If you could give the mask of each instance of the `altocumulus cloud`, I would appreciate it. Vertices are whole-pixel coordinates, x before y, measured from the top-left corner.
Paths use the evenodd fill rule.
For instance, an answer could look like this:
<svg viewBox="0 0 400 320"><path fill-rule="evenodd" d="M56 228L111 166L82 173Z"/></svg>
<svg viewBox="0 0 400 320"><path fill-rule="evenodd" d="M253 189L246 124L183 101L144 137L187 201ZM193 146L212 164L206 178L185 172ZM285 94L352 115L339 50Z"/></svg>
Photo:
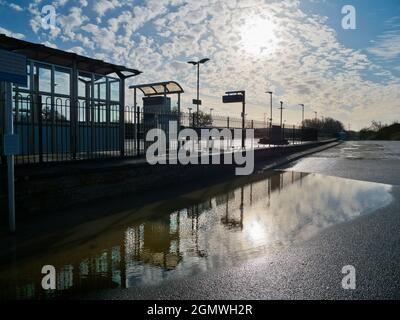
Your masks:
<svg viewBox="0 0 400 320"><path fill-rule="evenodd" d="M202 94L205 105L211 106L221 113L240 114L239 108L221 105L220 97L223 92L230 89L247 89L249 99L249 116L263 118L266 102L265 90L269 88L278 93L288 106L286 119L294 124L298 122L298 111L294 106L301 102L323 114L347 121L351 119L355 127L367 125L372 117L386 122L399 112L399 105L400 79L369 58L370 53L385 60L399 57L400 36L395 31L383 35L376 44L364 52L345 47L338 39L336 31L327 25L327 17L307 14L300 8L300 2L295 0L266 1L262 0L212 0L194 1L172 0L150 0L141 2L124 0L98 1L73 0L55 1L58 17L57 26L51 32L40 29L40 13L43 1L35 0L28 7L31 18L29 23L37 38L29 40L53 43L63 49L81 52L117 63L139 68L145 72L141 77L133 80L142 82L172 79L182 82L186 90L183 101L188 107L195 90L195 74L193 68L183 63L187 60L206 56L212 59L202 70ZM375 75L380 81L374 81L365 74Z"/></svg>

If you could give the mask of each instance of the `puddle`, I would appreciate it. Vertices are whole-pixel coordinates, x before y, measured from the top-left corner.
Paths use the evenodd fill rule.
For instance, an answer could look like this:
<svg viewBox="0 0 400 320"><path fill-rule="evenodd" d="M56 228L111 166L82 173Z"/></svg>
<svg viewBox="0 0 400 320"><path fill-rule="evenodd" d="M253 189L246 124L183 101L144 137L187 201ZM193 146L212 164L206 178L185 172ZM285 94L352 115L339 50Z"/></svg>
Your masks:
<svg viewBox="0 0 400 320"><path fill-rule="evenodd" d="M130 221L117 228L107 229L107 225L94 227L102 231L90 239L69 241L67 237L58 241L63 243L62 250L57 249L57 242L51 243L46 247L32 248L32 257L20 257L16 248L15 259L10 259L9 265L0 267L0 298L33 298L64 297L78 293L92 292L99 289L124 288L147 284L157 284L167 279L189 276L217 268L235 265L242 261L267 254L274 250L307 240L327 228L336 224L346 222L384 206L392 201L391 186L296 172L278 172L270 176L264 176L255 181L253 177L231 187L226 185L213 187L205 192L198 192L154 205L132 210L130 216L134 217L143 211L146 217ZM43 265L53 265L57 271L57 292L45 292L41 287L41 269ZM80 228L71 232L79 240Z"/></svg>

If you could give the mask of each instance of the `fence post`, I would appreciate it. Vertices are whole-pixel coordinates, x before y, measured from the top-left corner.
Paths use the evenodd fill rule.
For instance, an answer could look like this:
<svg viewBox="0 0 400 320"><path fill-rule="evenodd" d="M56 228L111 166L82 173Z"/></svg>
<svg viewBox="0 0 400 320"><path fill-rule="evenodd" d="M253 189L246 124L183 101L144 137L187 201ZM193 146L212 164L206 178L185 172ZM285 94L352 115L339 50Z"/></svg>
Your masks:
<svg viewBox="0 0 400 320"><path fill-rule="evenodd" d="M70 109L72 113L70 117L70 135L71 143L70 141L71 147L72 159L76 161L77 145L77 101L73 99L71 105Z"/></svg>
<svg viewBox="0 0 400 320"><path fill-rule="evenodd" d="M38 140L39 158L39 162L42 163L43 161L43 130L42 111L42 107L43 109L42 102L42 97L40 96L38 96L37 114L38 122Z"/></svg>
<svg viewBox="0 0 400 320"><path fill-rule="evenodd" d="M70 145L72 157L73 160L76 160L76 156L78 149L78 145L77 147L79 137L77 129L78 111L78 84L79 80L78 77L77 60L74 60L73 62L71 79L72 78L71 94L70 117Z"/></svg>
<svg viewBox="0 0 400 320"><path fill-rule="evenodd" d="M127 107L127 112L129 112L128 118L130 123L131 120L133 124L133 132L130 132L129 138L130 137L133 141L133 149L132 156L135 156L136 151L137 147L136 148L137 142L137 126L136 111L136 107ZM130 143L129 145L131 145Z"/></svg>
<svg viewBox="0 0 400 320"><path fill-rule="evenodd" d="M122 105L119 107L121 108L120 113L120 128L119 133L120 137L119 141L120 147L120 156L123 157L125 156L125 107L126 106Z"/></svg>
<svg viewBox="0 0 400 320"><path fill-rule="evenodd" d="M137 156L141 155L140 154L140 142L139 131L141 123L140 122L140 107L137 107L136 111L135 109L137 123L136 130L136 136L135 138L137 142L136 144L137 150Z"/></svg>
<svg viewBox="0 0 400 320"><path fill-rule="evenodd" d="M135 105L132 109L133 110L134 126L133 141L134 139L134 155L137 156L138 134L138 121L136 107Z"/></svg>
<svg viewBox="0 0 400 320"><path fill-rule="evenodd" d="M302 124L300 135L300 142L302 145L303 141L304 129L304 124Z"/></svg>
<svg viewBox="0 0 400 320"><path fill-rule="evenodd" d="M295 125L293 125L293 129L292 133L293 139L292 137L293 143L294 146L295 142Z"/></svg>
<svg viewBox="0 0 400 320"><path fill-rule="evenodd" d="M119 133L120 137L119 141L120 147L120 156L123 157L125 156L125 79L121 77L120 84L120 104L119 109L120 107L119 118L120 128Z"/></svg>
<svg viewBox="0 0 400 320"><path fill-rule="evenodd" d="M0 137L3 141L3 135L5 134L5 130L4 126L5 122L5 108L3 108L3 112L0 113ZM5 90L4 86L5 84L4 82L0 82L0 104L1 102L4 106L6 102ZM4 156L1 152L0 154L0 164L1 168L5 167L6 165L6 156Z"/></svg>

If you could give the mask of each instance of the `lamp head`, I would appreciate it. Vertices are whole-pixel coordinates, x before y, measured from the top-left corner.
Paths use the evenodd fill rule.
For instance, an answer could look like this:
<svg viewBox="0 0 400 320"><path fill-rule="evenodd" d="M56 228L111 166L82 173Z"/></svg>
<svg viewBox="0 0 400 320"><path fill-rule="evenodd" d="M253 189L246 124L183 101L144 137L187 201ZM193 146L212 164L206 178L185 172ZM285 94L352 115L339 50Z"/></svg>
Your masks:
<svg viewBox="0 0 400 320"><path fill-rule="evenodd" d="M201 60L200 59L199 64L203 64L209 61L211 59L207 58L205 58Z"/></svg>

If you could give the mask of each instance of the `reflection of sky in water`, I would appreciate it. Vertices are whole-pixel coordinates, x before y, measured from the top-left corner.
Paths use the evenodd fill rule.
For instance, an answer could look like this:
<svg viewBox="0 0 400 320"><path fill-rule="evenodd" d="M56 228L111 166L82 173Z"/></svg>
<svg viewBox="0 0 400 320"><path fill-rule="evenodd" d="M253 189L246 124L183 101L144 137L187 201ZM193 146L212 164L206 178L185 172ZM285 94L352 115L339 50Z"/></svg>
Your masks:
<svg viewBox="0 0 400 320"><path fill-rule="evenodd" d="M335 224L348 221L360 215L388 204L392 199L389 186L368 183L315 175L308 175L303 178L297 173L287 173L250 185L246 185L243 189L243 218L240 209L242 188L237 189L230 194L217 197L210 200L209 206L195 219L189 218L186 210L180 211L180 252L182 259L176 270L177 273L190 274L227 264L233 264L237 261L261 254L288 244L309 239L320 231ZM134 279L142 282L149 282L158 281L154 273L148 278ZM167 276L173 276L171 271ZM269 189L272 194L268 197Z"/></svg>
<svg viewBox="0 0 400 320"><path fill-rule="evenodd" d="M129 287L141 284L155 284L165 279L194 274L222 266L233 265L239 261L266 254L271 250L306 240L333 225L345 222L389 204L392 199L391 186L294 172L287 172L230 190L217 190L214 196L196 199L197 204L173 212L157 213L156 217L128 226L124 230L120 230L119 239L111 243L107 234L102 235L96 242L96 248L73 248L62 257L57 258L59 274L59 289L82 291L98 288ZM31 270L51 260L51 253L44 255L43 261L35 261L35 266L23 266L20 271L26 278L30 278ZM31 294L18 294L18 296L34 296L39 288L25 282L23 289ZM150 211L148 215L153 217L155 213ZM40 283L40 279L34 281Z"/></svg>

